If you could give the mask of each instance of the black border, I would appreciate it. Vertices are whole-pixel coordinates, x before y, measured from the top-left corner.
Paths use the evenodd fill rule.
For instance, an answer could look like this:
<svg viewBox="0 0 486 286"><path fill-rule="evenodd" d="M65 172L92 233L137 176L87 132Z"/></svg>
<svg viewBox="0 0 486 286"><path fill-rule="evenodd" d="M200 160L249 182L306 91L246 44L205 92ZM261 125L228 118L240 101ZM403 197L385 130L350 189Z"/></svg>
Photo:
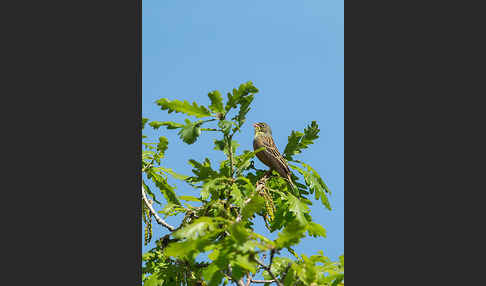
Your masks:
<svg viewBox="0 0 486 286"><path fill-rule="evenodd" d="M11 112L4 122L11 130L3 132L3 139L13 145L3 148L13 157L3 156L2 162L9 167L2 177L12 184L3 188L1 203L4 211L3 246L4 269L0 285L141 285L141 199L140 195L141 177L141 45L142 1L85 1L78 2L7 3L18 6L4 9L12 19L7 19L9 32L4 40L9 49L4 66L10 76L1 83L10 90L3 93L2 106ZM10 278L14 281L10 283L2 281Z"/></svg>

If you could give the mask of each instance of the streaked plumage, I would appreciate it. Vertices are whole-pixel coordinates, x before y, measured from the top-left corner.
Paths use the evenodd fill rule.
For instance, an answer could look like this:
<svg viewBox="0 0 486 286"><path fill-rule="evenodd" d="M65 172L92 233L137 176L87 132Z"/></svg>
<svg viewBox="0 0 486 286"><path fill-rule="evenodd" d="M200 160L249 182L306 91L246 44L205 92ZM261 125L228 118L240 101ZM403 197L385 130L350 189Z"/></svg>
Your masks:
<svg viewBox="0 0 486 286"><path fill-rule="evenodd" d="M253 125L255 129L255 134L253 143L254 151L262 147L266 147L263 151L256 153L258 159L272 170L276 170L279 175L284 178L288 180L292 187L295 189L295 185L293 183L291 179L291 172L288 166L286 161L280 153L275 145L270 127L265 123L261 122Z"/></svg>

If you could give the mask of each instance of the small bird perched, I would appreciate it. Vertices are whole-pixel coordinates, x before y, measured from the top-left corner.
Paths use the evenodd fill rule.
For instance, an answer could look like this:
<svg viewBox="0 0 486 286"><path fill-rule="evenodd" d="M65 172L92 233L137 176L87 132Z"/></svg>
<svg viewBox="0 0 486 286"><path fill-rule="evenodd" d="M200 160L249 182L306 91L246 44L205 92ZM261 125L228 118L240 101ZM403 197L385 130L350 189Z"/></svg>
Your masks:
<svg viewBox="0 0 486 286"><path fill-rule="evenodd" d="M272 170L276 170L278 174L289 182L293 189L297 189L296 188L291 179L291 172L288 166L286 161L280 153L277 148L275 144L272 136L272 132L268 124L262 122L253 124L255 130L255 134L253 143L254 151L262 147L266 148L256 154L257 158L263 163L270 168L270 173Z"/></svg>

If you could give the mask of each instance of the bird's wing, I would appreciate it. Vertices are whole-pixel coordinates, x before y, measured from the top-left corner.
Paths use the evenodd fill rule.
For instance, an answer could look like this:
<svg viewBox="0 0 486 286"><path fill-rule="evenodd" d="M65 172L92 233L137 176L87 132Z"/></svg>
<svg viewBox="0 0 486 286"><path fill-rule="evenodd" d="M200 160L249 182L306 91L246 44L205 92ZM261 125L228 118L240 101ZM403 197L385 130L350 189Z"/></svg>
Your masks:
<svg viewBox="0 0 486 286"><path fill-rule="evenodd" d="M276 158L283 167L288 174L290 173L290 170L285 160L278 150L276 146L272 137L270 136L262 136L262 143L268 152L275 158Z"/></svg>

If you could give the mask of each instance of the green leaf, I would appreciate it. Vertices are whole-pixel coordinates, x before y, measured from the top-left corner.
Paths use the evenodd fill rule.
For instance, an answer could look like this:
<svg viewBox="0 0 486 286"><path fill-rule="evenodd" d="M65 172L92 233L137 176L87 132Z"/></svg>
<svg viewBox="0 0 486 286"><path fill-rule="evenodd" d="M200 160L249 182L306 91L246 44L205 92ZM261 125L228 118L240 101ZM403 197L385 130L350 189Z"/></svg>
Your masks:
<svg viewBox="0 0 486 286"><path fill-rule="evenodd" d="M265 147L262 147L252 152L248 151L246 151L241 155L235 157L237 174L239 174L250 166L250 161L256 154L257 153L265 149Z"/></svg>
<svg viewBox="0 0 486 286"><path fill-rule="evenodd" d="M240 190L239 189L237 184L233 184L231 187L231 195L232 201L236 206L241 207L242 207L243 203L243 196Z"/></svg>
<svg viewBox="0 0 486 286"><path fill-rule="evenodd" d="M282 232L279 233L277 239L275 240L275 244L277 248L286 248L296 244L305 236L304 232L306 231L306 227L296 221L295 221L288 224L287 225Z"/></svg>
<svg viewBox="0 0 486 286"><path fill-rule="evenodd" d="M173 216L183 212L185 212L188 210L181 205L180 205L168 202L164 207L159 213L160 213L164 214L166 218L169 216Z"/></svg>
<svg viewBox="0 0 486 286"><path fill-rule="evenodd" d="M168 148L168 139L166 137L162 136L160 137L159 138L159 143L157 145L157 151L161 153L159 155L162 159L165 152Z"/></svg>
<svg viewBox="0 0 486 286"><path fill-rule="evenodd" d="M157 167L156 169L160 170L167 173L171 175L175 178L179 180L185 180L189 177L188 176L180 174L179 174L175 172L171 169L162 167Z"/></svg>
<svg viewBox="0 0 486 286"><path fill-rule="evenodd" d="M234 124L230 121L226 120L220 120L218 123L218 127L222 129L222 130L225 135L228 135L231 130L232 124Z"/></svg>
<svg viewBox="0 0 486 286"><path fill-rule="evenodd" d="M217 177L219 178L212 179L206 182L203 186L201 192L201 198L202 200L206 200L209 198L210 194L215 194L226 187L226 184L223 183L228 180L227 179L226 177Z"/></svg>
<svg viewBox="0 0 486 286"><path fill-rule="evenodd" d="M248 240L250 233L244 226L244 224L240 222L241 223L235 223L230 226L229 231L234 239L235 239L238 244L242 244Z"/></svg>
<svg viewBox="0 0 486 286"><path fill-rule="evenodd" d="M326 230L319 224L314 222L310 222L307 226L307 230L309 235L315 237L319 236L324 237L326 237Z"/></svg>
<svg viewBox="0 0 486 286"><path fill-rule="evenodd" d="M185 226L173 233L173 238L186 239L195 239L203 236L206 234L217 230L219 232L223 231L223 229L217 227L217 223L221 223L221 219L212 218L208 217L200 217L190 224Z"/></svg>
<svg viewBox="0 0 486 286"><path fill-rule="evenodd" d="M176 257L180 257L191 258L197 251L197 242L193 240L186 240L188 241L177 242L173 242L168 245L164 250L164 254L168 256Z"/></svg>
<svg viewBox="0 0 486 286"><path fill-rule="evenodd" d="M214 144L215 144L214 150L221 151L223 151L226 156L229 156L229 150L225 140L214 140ZM231 143L232 147L232 153L235 154L236 152L237 147L240 146L238 142L234 140L233 139Z"/></svg>
<svg viewBox="0 0 486 286"><path fill-rule="evenodd" d="M192 122L190 120L186 119L185 120L186 125L179 131L180 138L186 143L189 144L193 144L197 139L201 133L200 125L202 124L202 121Z"/></svg>
<svg viewBox="0 0 486 286"><path fill-rule="evenodd" d="M318 200L320 199L322 204L329 210L331 210L330 204L326 194L330 192L328 188L319 175L313 168L303 162L302 165L308 170L304 170L294 165L290 164L289 163L289 167L297 171L304 176L305 182L311 192L315 194L315 199Z"/></svg>
<svg viewBox="0 0 486 286"><path fill-rule="evenodd" d="M195 177L191 177L187 179L190 182L194 182L207 181L210 179L217 177L219 174L211 168L211 164L208 158L207 158L202 162L204 163L200 163L192 159L188 162L194 167L192 171L195 175Z"/></svg>
<svg viewBox="0 0 486 286"><path fill-rule="evenodd" d="M314 264L304 255L302 255L303 260L304 262L301 266L300 270L299 277L306 285L309 285L315 281L316 281L317 277L317 270Z"/></svg>
<svg viewBox="0 0 486 286"><path fill-rule="evenodd" d="M224 113L223 103L222 101L222 97L221 93L217 90L210 92L208 95L211 101L211 105L209 105L210 110L215 113Z"/></svg>
<svg viewBox="0 0 486 286"><path fill-rule="evenodd" d="M174 191L175 188L171 186L167 183L167 180L160 175L152 171L151 171L147 173L148 178L153 180L152 181L156 184L157 187L161 192L167 201L176 204L181 205Z"/></svg>
<svg viewBox="0 0 486 286"><path fill-rule="evenodd" d="M344 274L337 274L335 277L335 279L331 285L332 286L336 286L344 280Z"/></svg>
<svg viewBox="0 0 486 286"><path fill-rule="evenodd" d="M235 180L240 182L242 183L241 187L246 191L244 191L245 195L248 194L252 193L255 189L254 184L253 186L252 182L248 179L244 177L240 176Z"/></svg>
<svg viewBox="0 0 486 286"><path fill-rule="evenodd" d="M308 223L307 218L306 220L305 214L309 212L309 207L303 202L291 194L288 194L288 197L289 209L295 216L298 223L302 225L307 225Z"/></svg>
<svg viewBox="0 0 486 286"><path fill-rule="evenodd" d="M246 97L242 97L239 102L240 103L240 107L239 111L237 115L234 119L238 122L238 126L242 126L246 120L246 115L249 111L251 102L253 101L254 96L253 94Z"/></svg>
<svg viewBox="0 0 486 286"><path fill-rule="evenodd" d="M168 113L174 112L179 113L183 113L200 118L211 116L210 111L205 107L201 105L200 107L195 101L192 105L187 101L171 100L173 101L163 98L156 101L156 103L160 106L162 110L168 110Z"/></svg>
<svg viewBox="0 0 486 286"><path fill-rule="evenodd" d="M241 84L238 89L233 89L232 93L228 93L227 95L228 99L225 109L227 112L232 108L236 107L240 102L241 104L241 99L251 93L258 93L258 88L254 87L252 82L246 82L248 83Z"/></svg>
<svg viewBox="0 0 486 286"><path fill-rule="evenodd" d="M168 121L161 122L159 121L151 121L149 124L152 128L157 129L161 127L162 126L166 126L167 129L175 129L184 127L184 125L179 123Z"/></svg>
<svg viewBox="0 0 486 286"><path fill-rule="evenodd" d="M207 267L203 270L202 274L204 279L209 282L208 286L215 286L219 285L223 276L220 271L220 269L214 262Z"/></svg>
<svg viewBox="0 0 486 286"><path fill-rule="evenodd" d="M180 200L191 201L201 202L202 201L198 198L191 196L179 196L179 198Z"/></svg>
<svg viewBox="0 0 486 286"><path fill-rule="evenodd" d="M149 119L147 118L143 118L142 116L142 130L143 130L145 126Z"/></svg>
<svg viewBox="0 0 486 286"><path fill-rule="evenodd" d="M293 160L293 156L302 152L302 150L308 148L309 145L313 144L313 141L319 138L318 132L320 131L316 122L317 121L312 121L310 125L305 128L303 133L296 131L292 131L290 136L288 138L288 143L284 150L283 156L288 160L291 161Z"/></svg>
<svg viewBox="0 0 486 286"><path fill-rule="evenodd" d="M161 286L164 282L164 281L159 279L157 276L158 275L153 274L144 282L144 286Z"/></svg>
<svg viewBox="0 0 486 286"><path fill-rule="evenodd" d="M294 261L289 258L285 257L275 257L273 260L272 266L271 267L271 271L275 274L273 275L279 276L287 267L289 263L292 264L293 262ZM271 279L271 277L266 278L269 279ZM263 273L267 273L267 274L269 273L265 272Z"/></svg>
<svg viewBox="0 0 486 286"><path fill-rule="evenodd" d="M252 259L251 261L248 254L245 255L237 255L236 258L236 265L237 265L255 274L257 265Z"/></svg>
<svg viewBox="0 0 486 286"><path fill-rule="evenodd" d="M265 200L259 195L258 194L254 194L250 201L244 206L241 212L242 215L242 219L245 220L249 218L254 214L259 211L263 208L265 204Z"/></svg>

